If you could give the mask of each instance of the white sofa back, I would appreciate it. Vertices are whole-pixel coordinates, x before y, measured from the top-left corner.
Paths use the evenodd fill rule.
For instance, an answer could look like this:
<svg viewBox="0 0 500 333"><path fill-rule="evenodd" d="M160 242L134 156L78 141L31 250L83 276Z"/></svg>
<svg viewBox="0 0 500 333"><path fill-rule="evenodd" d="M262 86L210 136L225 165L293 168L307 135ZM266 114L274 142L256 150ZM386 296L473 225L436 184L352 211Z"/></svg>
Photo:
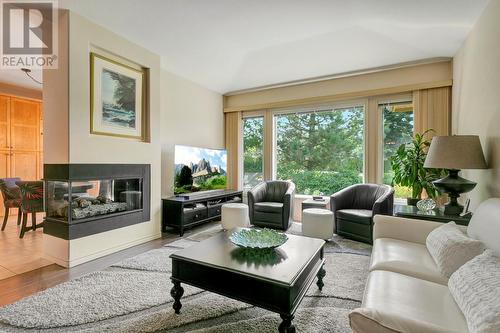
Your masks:
<svg viewBox="0 0 500 333"><path fill-rule="evenodd" d="M488 248L494 251L496 255L500 256L500 198L491 198L481 203L474 213L467 228L467 234L472 238L482 241L486 246Z"/></svg>

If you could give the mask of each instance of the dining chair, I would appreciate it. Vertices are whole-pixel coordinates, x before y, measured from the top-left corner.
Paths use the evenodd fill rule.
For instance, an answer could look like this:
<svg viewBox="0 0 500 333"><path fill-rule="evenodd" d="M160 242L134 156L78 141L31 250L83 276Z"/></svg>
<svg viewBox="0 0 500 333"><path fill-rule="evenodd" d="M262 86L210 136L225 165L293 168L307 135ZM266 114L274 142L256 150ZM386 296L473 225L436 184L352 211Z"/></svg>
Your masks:
<svg viewBox="0 0 500 333"><path fill-rule="evenodd" d="M36 228L42 226L42 224L36 225L36 212L44 212L43 197L43 181L16 181L16 185L20 188L21 195L22 224L19 238L23 238L26 231L32 230L36 230ZM32 213L32 220L31 227L26 227L28 214Z"/></svg>
<svg viewBox="0 0 500 333"><path fill-rule="evenodd" d="M12 208L18 208L18 214L17 225L19 225L21 221L22 212L21 211L21 196L19 187L16 185L16 181L20 181L20 178L0 178L0 192L2 193L4 208L5 206L5 214L1 230L4 231L9 217L9 210Z"/></svg>

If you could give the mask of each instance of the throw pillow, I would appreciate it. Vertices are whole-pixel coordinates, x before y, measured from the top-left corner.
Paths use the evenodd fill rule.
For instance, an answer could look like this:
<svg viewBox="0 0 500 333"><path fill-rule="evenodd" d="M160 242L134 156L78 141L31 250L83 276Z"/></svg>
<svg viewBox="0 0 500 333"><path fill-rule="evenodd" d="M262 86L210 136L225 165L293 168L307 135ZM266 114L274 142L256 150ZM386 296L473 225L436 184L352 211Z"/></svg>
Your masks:
<svg viewBox="0 0 500 333"><path fill-rule="evenodd" d="M448 285L452 295L465 317L470 331L474 333L489 333L500 332L500 257L495 256L494 252L488 249L482 254L472 259L457 270L450 278Z"/></svg>
<svg viewBox="0 0 500 333"><path fill-rule="evenodd" d="M449 278L457 269L470 260L484 251L484 246L482 242L470 238L453 222L449 222L433 230L428 236L426 240L426 244L427 248L437 265L442 275L443 275Z"/></svg>

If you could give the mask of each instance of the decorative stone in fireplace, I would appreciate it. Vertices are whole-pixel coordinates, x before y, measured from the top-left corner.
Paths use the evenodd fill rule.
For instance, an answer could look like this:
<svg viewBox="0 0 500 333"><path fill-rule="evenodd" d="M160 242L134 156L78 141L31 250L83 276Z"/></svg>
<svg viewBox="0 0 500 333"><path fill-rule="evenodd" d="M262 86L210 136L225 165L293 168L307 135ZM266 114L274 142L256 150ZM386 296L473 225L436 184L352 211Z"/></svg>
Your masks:
<svg viewBox="0 0 500 333"><path fill-rule="evenodd" d="M64 239L74 239L135 224L150 220L150 165L146 164L44 164L45 206L46 216L44 226L44 233Z"/></svg>

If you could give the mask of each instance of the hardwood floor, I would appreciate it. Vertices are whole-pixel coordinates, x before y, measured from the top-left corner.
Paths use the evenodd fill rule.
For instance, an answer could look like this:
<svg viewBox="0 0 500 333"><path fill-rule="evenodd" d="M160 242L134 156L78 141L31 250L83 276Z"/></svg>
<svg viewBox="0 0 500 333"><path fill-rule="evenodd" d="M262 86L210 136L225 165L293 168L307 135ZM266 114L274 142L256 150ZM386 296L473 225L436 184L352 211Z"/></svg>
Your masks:
<svg viewBox="0 0 500 333"><path fill-rule="evenodd" d="M164 233L162 238L129 248L121 251L69 269L64 268L54 264L42 267L37 269L0 280L0 306L6 305L25 297L48 288L88 273L104 269L119 261L153 249L161 247L180 238L177 233ZM204 230L218 223L219 222L213 222L195 228L186 230L184 238Z"/></svg>
<svg viewBox="0 0 500 333"><path fill-rule="evenodd" d="M19 239L20 226L17 226L17 215L11 215L4 231L0 231L0 280L19 274L23 273L52 264L53 263L42 258L42 237L43 231L41 228L34 231L27 231L23 239ZM37 215L38 224L43 218L43 213ZM27 226L31 226L30 218ZM3 222L3 215L0 220Z"/></svg>

